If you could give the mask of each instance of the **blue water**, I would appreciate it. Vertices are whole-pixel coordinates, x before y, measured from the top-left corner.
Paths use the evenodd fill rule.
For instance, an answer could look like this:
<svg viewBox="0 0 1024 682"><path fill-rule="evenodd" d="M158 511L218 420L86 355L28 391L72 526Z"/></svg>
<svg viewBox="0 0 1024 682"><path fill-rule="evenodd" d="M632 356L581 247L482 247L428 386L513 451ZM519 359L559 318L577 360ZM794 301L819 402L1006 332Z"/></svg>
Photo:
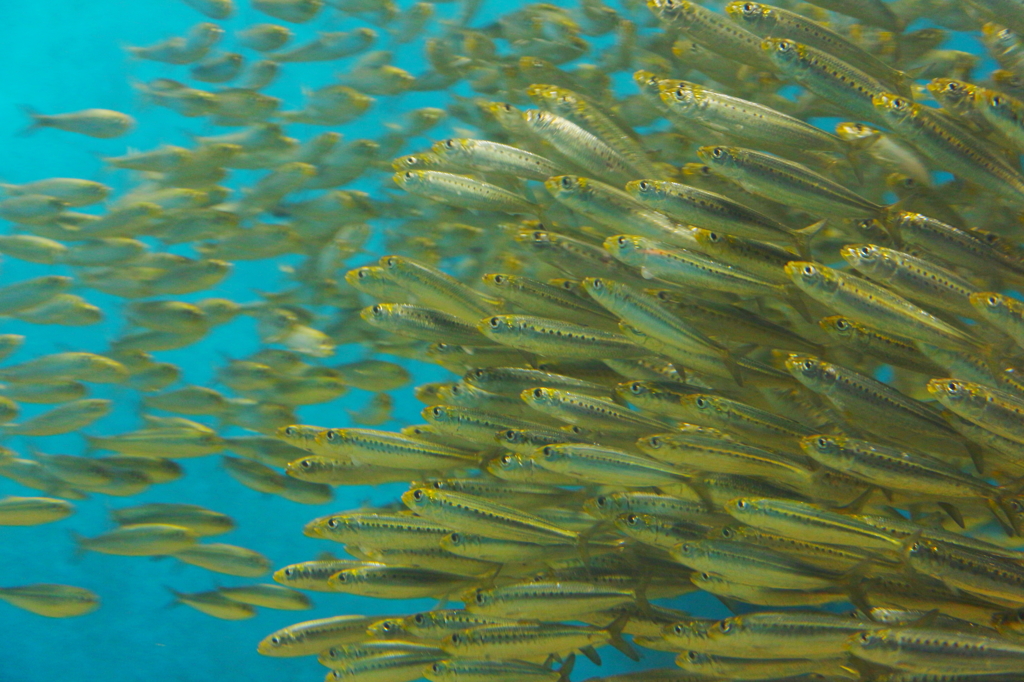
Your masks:
<svg viewBox="0 0 1024 682"><path fill-rule="evenodd" d="M174 561L89 554L76 559L70 531L91 536L110 529L109 510L146 502L167 501L199 504L232 515L239 523L235 532L212 539L252 548L266 554L278 568L338 547L302 536L301 527L311 518L335 511L394 500L405 486L338 489L335 502L317 508L250 491L228 477L215 457L180 461L188 475L132 498L97 497L76 503L77 513L62 522L36 527L0 527L0 586L52 581L90 588L101 596L102 608L86 617L61 620L41 617L0 603L0 682L152 682L183 682L321 679L325 671L311 658L276 659L258 656L254 645L270 631L304 620L346 613L378 614L407 613L434 607L434 600L394 601L314 593L315 609L303 612L260 610L257 617L243 622L219 621L186 607L169 608L168 585L185 592L255 582L214 573ZM176 0L55 0L27 1L5 0L0 3L0 141L0 182L20 183L48 177L83 177L110 184L118 194L139 182L130 172L106 170L100 158L170 144L189 145L189 134L207 135L231 132L157 108L141 106L131 83L164 76L187 81L186 68L128 59L122 48L127 45L147 45L184 32L204 17ZM4 320L1 332L26 334L27 343L11 360L17 362L61 350L103 351L125 326L118 313L122 300L85 289L79 293L105 310L105 322L88 328L43 327ZM183 382L215 386L212 372L225 355L240 357L260 347L252 319L244 318L215 330L206 341L184 350L156 354L184 370ZM97 140L50 129L19 137L28 120L18 105L27 105L47 114L97 107L114 109L134 115L139 124L133 133L118 140ZM213 292L201 292L184 300L216 295L243 302L257 300L252 289L273 290L288 286L278 268L296 258L236 264L233 274ZM302 89L323 86L346 62L323 65L288 65L282 78L266 93L287 99L287 108L299 108ZM444 105L437 93L392 98L359 121L343 128L346 139L380 136L382 121L415 107ZM86 430L94 435L118 433L140 427L139 393L93 385L91 395L115 399L115 412ZM354 390L340 401L298 409L301 422L332 426L351 425L344 410L361 406L371 396ZM295 27L295 45L312 37L316 30L347 30L361 24L327 10L311 24ZM64 269L34 265L7 258L0 265L0 285ZM45 453L83 454L86 443L76 435L32 439L31 446ZM397 420L382 427L394 428L421 420L410 388L395 392ZM228 34L222 46L232 49L231 32L267 19L243 3L237 16L222 23ZM397 48L395 64L416 73L421 71L422 40ZM609 673L632 664L610 648L600 670L583 660L576 675ZM415 366L416 383L441 379L447 373L434 366ZM39 494L0 477L0 496ZM363 348L342 346L330 363L361 359ZM289 134L303 139L324 129L291 125ZM508 10L513 3L503 2L484 7L481 17ZM27 454L28 440L14 437L3 444ZM670 657L650 653L645 665L670 664ZM376 253L352 260L352 266L375 259ZM234 187L253 176L236 172ZM42 411L25 405L23 417ZM439 15L452 11L451 5L438 5ZM376 180L358 188L373 191ZM188 247L172 250L189 256Z"/></svg>

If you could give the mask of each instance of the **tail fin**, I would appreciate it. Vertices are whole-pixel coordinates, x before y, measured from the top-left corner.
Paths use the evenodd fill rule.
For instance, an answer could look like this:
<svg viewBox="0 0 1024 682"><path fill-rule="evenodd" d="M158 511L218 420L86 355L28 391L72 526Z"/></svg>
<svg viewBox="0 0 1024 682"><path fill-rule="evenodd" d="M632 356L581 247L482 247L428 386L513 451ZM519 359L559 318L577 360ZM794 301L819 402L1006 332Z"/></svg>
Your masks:
<svg viewBox="0 0 1024 682"><path fill-rule="evenodd" d="M622 638L621 634L627 623L632 616L631 612L627 610L617 617L606 629L610 636L610 644L633 661L640 661L640 656L632 646Z"/></svg>
<svg viewBox="0 0 1024 682"><path fill-rule="evenodd" d="M558 671L559 673L559 678L556 682L569 682L569 677L574 667L576 657L574 653L570 653L566 658Z"/></svg>
<svg viewBox="0 0 1024 682"><path fill-rule="evenodd" d="M41 114L31 106L27 105L20 105L20 107L29 118L31 121L29 125L17 134L20 137L25 137L30 135L43 126L41 122Z"/></svg>
<svg viewBox="0 0 1024 682"><path fill-rule="evenodd" d="M810 251L810 244L813 239L828 223L828 219L822 219L811 224L801 229L792 231L792 236L799 253L803 257L809 260L814 260Z"/></svg>
<svg viewBox="0 0 1024 682"><path fill-rule="evenodd" d="M73 530L68 531L74 545L74 551L73 558L76 562L81 560L89 550L85 545L86 537Z"/></svg>

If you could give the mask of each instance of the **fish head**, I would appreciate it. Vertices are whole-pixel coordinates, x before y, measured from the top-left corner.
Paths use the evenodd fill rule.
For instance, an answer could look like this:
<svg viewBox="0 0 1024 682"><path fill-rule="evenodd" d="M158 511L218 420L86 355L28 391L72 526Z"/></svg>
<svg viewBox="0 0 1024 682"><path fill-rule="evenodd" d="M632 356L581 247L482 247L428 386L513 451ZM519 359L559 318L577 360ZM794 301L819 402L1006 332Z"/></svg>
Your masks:
<svg viewBox="0 0 1024 682"><path fill-rule="evenodd" d="M724 9L726 14L737 23L755 25L771 17L773 13L771 8L767 5L753 2L744 2L740 0L728 3Z"/></svg>
<svg viewBox="0 0 1024 682"><path fill-rule="evenodd" d="M785 361L785 366L792 376L813 391L818 392L829 389L837 381L837 373L834 367L814 356L795 354L791 354Z"/></svg>
<svg viewBox="0 0 1024 682"><path fill-rule="evenodd" d="M872 104L877 114L891 124L897 124L915 115L920 108L913 101L903 96L892 93L878 93L872 97Z"/></svg>
<svg viewBox="0 0 1024 682"><path fill-rule="evenodd" d="M825 267L812 262L800 261L791 261L784 266L784 270L796 286L805 292L820 291L827 291L834 287L829 286L832 278L829 278Z"/></svg>
<svg viewBox="0 0 1024 682"><path fill-rule="evenodd" d="M678 27L683 28L695 19L697 12L692 3L686 0L648 0L648 9L663 21L669 21Z"/></svg>
<svg viewBox="0 0 1024 682"><path fill-rule="evenodd" d="M627 401L638 399L651 396L655 392L655 388L651 383L642 381L632 381L618 384L615 389L616 395L620 398Z"/></svg>
<svg viewBox="0 0 1024 682"><path fill-rule="evenodd" d="M960 80L945 78L935 78L928 83L926 88L938 102L944 106L955 109L976 98L977 90L976 86Z"/></svg>
<svg viewBox="0 0 1024 682"><path fill-rule="evenodd" d="M561 199L578 195L586 189L588 185L587 179L578 176L568 175L552 176L544 182L545 187L549 193L557 199Z"/></svg>
<svg viewBox="0 0 1024 682"><path fill-rule="evenodd" d="M701 228L691 228L692 233L698 244L710 251L714 251L719 248L729 240L728 236L724 234Z"/></svg>
<svg viewBox="0 0 1024 682"><path fill-rule="evenodd" d="M836 315L823 318L819 321L819 326L828 334L832 336L837 336L841 338L847 338L852 336L856 330L856 324L848 318L841 315Z"/></svg>
<svg viewBox="0 0 1024 682"><path fill-rule="evenodd" d="M813 459L817 459L817 456L823 456L837 453L841 448L841 439L837 437L825 434L807 436L802 438L799 443L801 448L807 455Z"/></svg>
<svg viewBox="0 0 1024 682"><path fill-rule="evenodd" d="M506 334L512 333L520 327L513 316L509 315L496 315L481 320L477 325L478 330L489 338L496 338Z"/></svg>
<svg viewBox="0 0 1024 682"><path fill-rule="evenodd" d="M643 238L635 235L617 235L606 238L603 244L604 249L613 255L617 259L622 260L634 255L641 251L644 247Z"/></svg>
<svg viewBox="0 0 1024 682"><path fill-rule="evenodd" d="M633 197L640 200L663 196L664 193L660 182L656 180L644 179L630 181L625 186L625 191Z"/></svg>
<svg viewBox="0 0 1024 682"><path fill-rule="evenodd" d="M1009 307L1004 296L995 292L976 292L969 295L969 303L978 311L991 317L998 318L1006 316L1009 311Z"/></svg>
<svg viewBox="0 0 1024 682"><path fill-rule="evenodd" d="M678 112L689 112L696 108L700 105L700 96L701 92L699 86L691 84L674 81L670 81L667 87L659 88L659 96L663 103Z"/></svg>
<svg viewBox="0 0 1024 682"><path fill-rule="evenodd" d="M861 270L873 270L884 257L877 246L869 244L851 244L845 246L840 249L840 254L844 260L854 268Z"/></svg>
<svg viewBox="0 0 1024 682"><path fill-rule="evenodd" d="M803 64L806 54L806 47L792 40L781 38L766 38L761 43L761 50L781 69L799 69Z"/></svg>
<svg viewBox="0 0 1024 682"><path fill-rule="evenodd" d="M698 157L710 167L715 170L731 167L737 165L739 158L739 149L725 146L705 146L698 148L697 153Z"/></svg>
<svg viewBox="0 0 1024 682"><path fill-rule="evenodd" d="M435 154L431 152L423 152L423 153L408 155L396 158L392 162L392 169L399 171L398 176L404 171L423 170L421 169L435 168L441 166L441 159Z"/></svg>
<svg viewBox="0 0 1024 682"><path fill-rule="evenodd" d="M985 90L982 95L982 101L987 108L998 115L1004 117L1008 117L1012 120L1019 120L1020 114L1022 107L1020 101L1006 95L1000 92L989 90Z"/></svg>
<svg viewBox="0 0 1024 682"><path fill-rule="evenodd" d="M406 491L401 497L402 502L410 509L414 511L430 501L431 493L431 489L421 487Z"/></svg>
<svg viewBox="0 0 1024 682"><path fill-rule="evenodd" d="M975 398L979 398L982 403L984 399L965 382L949 378L934 378L927 383L926 389L930 395L945 407L955 411L953 406L965 406L973 402Z"/></svg>

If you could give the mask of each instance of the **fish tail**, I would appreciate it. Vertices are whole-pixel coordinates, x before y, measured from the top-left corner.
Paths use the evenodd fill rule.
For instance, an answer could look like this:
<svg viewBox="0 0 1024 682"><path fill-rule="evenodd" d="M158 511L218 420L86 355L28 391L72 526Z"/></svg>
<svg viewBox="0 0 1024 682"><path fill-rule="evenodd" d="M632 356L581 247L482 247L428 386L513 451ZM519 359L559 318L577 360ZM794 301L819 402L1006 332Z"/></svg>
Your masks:
<svg viewBox="0 0 1024 682"><path fill-rule="evenodd" d="M610 638L610 644L633 661L639 661L640 657L634 648L627 641L622 638L621 634L632 615L631 611L626 611L620 615L606 628Z"/></svg>
<svg viewBox="0 0 1024 682"><path fill-rule="evenodd" d="M821 231L828 223L827 218L813 223L792 233L796 247L801 256L809 260L813 260L810 248L811 242Z"/></svg>
<svg viewBox="0 0 1024 682"><path fill-rule="evenodd" d="M16 134L20 137L27 137L45 125L42 122L43 115L29 105L19 105L22 110L30 119L29 125L18 133Z"/></svg>
<svg viewBox="0 0 1024 682"><path fill-rule="evenodd" d="M737 385L741 387L743 386L743 380L738 361L728 349L723 349L720 353L723 363Z"/></svg>
<svg viewBox="0 0 1024 682"><path fill-rule="evenodd" d="M88 547L86 545L87 538L74 530L69 530L68 533L74 545L73 560L76 562L80 561L88 551Z"/></svg>
<svg viewBox="0 0 1024 682"><path fill-rule="evenodd" d="M573 670L576 658L575 653L570 653L565 659L562 664L558 669L559 675L557 682L569 682L569 676Z"/></svg>

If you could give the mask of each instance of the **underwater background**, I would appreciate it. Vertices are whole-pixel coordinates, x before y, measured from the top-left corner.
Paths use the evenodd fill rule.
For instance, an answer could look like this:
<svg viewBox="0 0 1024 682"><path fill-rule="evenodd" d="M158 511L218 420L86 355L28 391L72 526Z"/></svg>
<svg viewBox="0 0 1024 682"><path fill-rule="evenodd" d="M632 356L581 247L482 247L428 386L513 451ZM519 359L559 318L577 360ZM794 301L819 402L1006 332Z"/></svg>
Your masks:
<svg viewBox="0 0 1024 682"><path fill-rule="evenodd" d="M215 619L173 602L167 587L190 593L252 582L162 558L77 554L71 532L92 537L112 528L109 510L151 502L180 502L200 505L232 516L238 527L217 539L264 553L276 569L332 550L329 543L304 536L301 529L310 519L333 512L394 502L408 485L335 487L333 502L307 506L245 488L225 473L217 456L179 460L187 475L128 498L97 495L77 503L74 515L60 522L28 527L0 527L0 586L45 582L64 583L94 590L103 601L100 609L82 618L50 619L0 603L0 682L149 682L237 682L257 680L318 680L325 673L314 657L276 658L258 655L255 645L270 632L301 621L341 614L406 614L435 607L437 600L386 600L342 594L310 593L315 607L301 612L259 609L255 618L234 622ZM0 183L23 183L50 177L85 178L108 184L116 197L139 183L136 174L104 165L102 158L169 144L192 145L194 137L231 131L142 102L133 84L160 77L183 78L187 68L132 59L124 47L147 45L184 33L204 17L177 0L43 0L36 2L0 0ZM122 299L89 289L87 299L104 311L104 322L86 327L42 326L4 318L0 332L27 336L13 362L70 350L103 353L126 328ZM253 317L242 315L188 347L156 354L182 371L181 383L217 387L215 371L228 358L241 358L263 347ZM138 122L131 134L109 141L44 129L23 135L28 119L23 106L49 114L101 107L131 114ZM214 295L242 303L257 301L260 293L288 287L286 269L302 262L298 254L268 259L235 262L231 274L214 289L176 297L189 302ZM322 362L332 364L377 357L402 364L412 372L412 383L394 392L392 419L374 428L393 431L421 420L413 386L458 378L439 366L372 352L359 344L346 344ZM340 128L347 139L379 138L402 113L426 106L444 107L449 101L444 90L378 98L377 108ZM301 107L304 91L329 84L348 61L286 65L280 78L263 92L284 100L283 110ZM114 400L113 412L84 430L89 434L115 434L141 427L140 393L114 384L91 385L89 396ZM336 427L354 426L347 410L361 409L373 394L354 388L336 401L296 407L297 423ZM645 649L640 665L605 646L600 669L581 657L572 678L672 665L672 654ZM42 437L7 436L2 444L20 453L85 454L88 448L81 433ZM329 9L309 23L287 25L295 32L294 45L312 39L317 31L343 31L366 24ZM5 257L0 262L0 286L45 274L74 274L62 265L40 265ZM708 594L698 592L658 603L705 617L724 618L730 612ZM375 48L394 50L393 64L415 74L423 70L423 40L392 46L384 37ZM234 31L270 19L240 0L234 17L218 22L227 31L222 46L232 50ZM479 27L527 3L521 0L485 0L471 25ZM993 64L973 37L957 33L943 46L983 56L978 72L991 70ZM345 263L345 269L372 263L385 253L378 237ZM404 147L403 154L449 136L451 118ZM458 3L438 3L429 32L458 13ZM263 172L234 171L225 185L244 188ZM327 128L289 124L287 133L303 141ZM0 496L36 494L6 478L0 477ZM613 77L615 92L633 94L636 88L627 72ZM344 188L373 192L382 178L376 173L370 180L352 182ZM24 404L22 420L50 407ZM188 243L165 248L171 253L192 254ZM188 417L216 428L215 418ZM227 426L221 435L252 433ZM410 0L395 0L400 10L415 4ZM825 129L839 119L820 119ZM8 234L9 223L0 222L0 233ZM463 82L455 92L472 94Z"/></svg>
<svg viewBox="0 0 1024 682"><path fill-rule="evenodd" d="M315 609L300 612L261 610L257 617L238 622L216 620L186 607L167 608L172 598L165 585L186 592L253 582L173 561L88 554L76 559L69 529L88 536L109 529L108 509L144 503L173 501L201 505L234 516L239 526L221 540L263 552L276 568L320 554L327 543L302 536L301 527L313 517L370 503L389 503L407 487L401 484L339 489L334 502L321 506L303 505L249 490L230 479L213 457L180 461L188 475L128 499L98 497L78 505L73 518L47 526L0 528L0 585L52 582L83 586L101 595L102 608L81 619L49 619L0 603L0 623L9 636L0 638L0 678L3 682L168 680L176 682L321 679L323 671L314 658L267 658L256 653L256 644L268 633L297 621L342 614L406 613L434 607L436 600L393 602L342 594L314 595ZM142 108L131 82L167 75L177 67L131 59L123 48L128 45L147 45L183 33L205 17L179 1L50 0L0 3L0 63L5 64L0 111L0 182L21 183L48 177L90 178L107 184L118 194L134 184L130 172L106 170L99 157L189 142L189 136L226 132L156 107ZM48 327L5 321L4 333L23 333L29 338L17 357L22 359L74 349L101 353L124 325L118 299L95 291L88 296L107 316L102 324L81 328ZM190 348L160 354L183 371L183 382L209 385L224 356L241 357L261 347L251 318L239 318ZM139 121L131 135L114 140L100 140L47 130L20 137L28 120L20 104L48 113L98 107L127 112ZM239 263L217 294L239 302L254 300L254 289L272 289L278 261ZM268 92L298 107L302 90L329 83L339 64L292 64ZM117 387L96 386L92 392L97 397L115 399L116 410L89 430L93 433L117 433L139 427L138 394L120 401ZM350 426L345 409L357 409L370 394L356 390L336 401L300 408L301 423ZM309 24L291 24L298 45L322 30L348 30L364 24L326 11ZM63 269L7 259L0 266L0 282L8 283ZM31 439L41 451L81 455L86 444L78 434ZM419 409L409 387L395 392L394 420L381 428L394 428L415 420ZM436 103L437 93L412 93L389 101L392 114ZM221 23L228 32L269 19L242 2L235 17ZM375 117L363 117L345 126L346 137L375 137L384 129ZM395 64L408 68L419 60L420 42L397 47ZM439 368L419 363L415 368L418 380L433 381L450 374ZM341 346L332 362L358 360L366 354L357 346ZM0 478L0 496L32 494L9 479ZM378 259L370 252L353 260L353 266ZM315 128L297 125L293 135L308 136ZM5 444L17 450L26 445L15 437ZM180 300L194 300L210 293L202 292ZM498 10L493 3L480 14Z"/></svg>

